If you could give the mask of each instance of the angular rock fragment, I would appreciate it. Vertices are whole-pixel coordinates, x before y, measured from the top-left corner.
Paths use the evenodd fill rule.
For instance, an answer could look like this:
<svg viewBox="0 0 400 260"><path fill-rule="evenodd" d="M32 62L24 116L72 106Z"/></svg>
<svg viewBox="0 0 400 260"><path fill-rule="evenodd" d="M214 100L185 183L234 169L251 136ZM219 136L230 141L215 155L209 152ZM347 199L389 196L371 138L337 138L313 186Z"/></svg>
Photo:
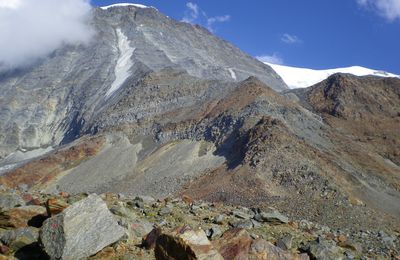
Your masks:
<svg viewBox="0 0 400 260"><path fill-rule="evenodd" d="M7 231L4 233L0 235L0 241L6 245L15 252L21 248L36 242L38 241L39 235L38 229L33 227L27 227L25 228L20 228L12 230Z"/></svg>
<svg viewBox="0 0 400 260"><path fill-rule="evenodd" d="M61 199L48 199L46 203L46 206L47 212L49 216L53 216L58 214L62 212L63 210L69 206L69 204L63 200Z"/></svg>
<svg viewBox="0 0 400 260"><path fill-rule="evenodd" d="M95 254L103 248L117 241L125 235L125 230L119 226L111 213L108 209L106 204L99 196L92 194L86 198L70 206L61 213L45 221L40 232L40 240L47 254L54 259L80 259Z"/></svg>
<svg viewBox="0 0 400 260"><path fill-rule="evenodd" d="M225 259L248 259L252 260L265 259L274 259L281 260L279 259L290 260L306 260L310 258L305 254L300 255L287 252L262 239L253 240L246 230L236 228L226 231L223 236L214 242L214 245L219 251Z"/></svg>
<svg viewBox="0 0 400 260"><path fill-rule="evenodd" d="M288 217L285 216L279 212L275 210L274 210L270 212L261 212L260 215L262 221L277 225L282 224L287 224L289 221Z"/></svg>
<svg viewBox="0 0 400 260"><path fill-rule="evenodd" d="M307 254L292 254L283 250L282 249L278 247L273 245L273 244L262 239L258 239L254 241L253 242L250 247L248 259L261 259L292 260L308 260L309 258Z"/></svg>
<svg viewBox="0 0 400 260"><path fill-rule="evenodd" d="M0 195L0 209L6 210L9 209L19 206L21 206L25 205L25 201L22 198L22 197L17 194L13 193L3 193L1 194Z"/></svg>
<svg viewBox="0 0 400 260"><path fill-rule="evenodd" d="M223 236L218 239L213 243L216 248L221 254L225 259L246 259L253 239L250 236L246 230L237 228L233 228L225 232Z"/></svg>
<svg viewBox="0 0 400 260"><path fill-rule="evenodd" d="M157 240L162 233L162 232L161 228L157 227L156 227L148 234L143 238L142 245L145 248L149 250L149 249L153 249L155 247L156 243Z"/></svg>
<svg viewBox="0 0 400 260"><path fill-rule="evenodd" d="M20 207L1 212L0 213L0 227L5 229L14 228L20 228L30 226L40 227L42 223L46 217L46 208L39 206L24 206Z"/></svg>
<svg viewBox="0 0 400 260"><path fill-rule="evenodd" d="M183 259L181 260L190 259L197 259L201 260L204 259L216 260L220 260L224 259L218 251L214 247L210 242L207 237L204 231L200 229L194 230L187 226L183 226L168 234L161 234L157 240L155 248L155 253L156 259Z"/></svg>

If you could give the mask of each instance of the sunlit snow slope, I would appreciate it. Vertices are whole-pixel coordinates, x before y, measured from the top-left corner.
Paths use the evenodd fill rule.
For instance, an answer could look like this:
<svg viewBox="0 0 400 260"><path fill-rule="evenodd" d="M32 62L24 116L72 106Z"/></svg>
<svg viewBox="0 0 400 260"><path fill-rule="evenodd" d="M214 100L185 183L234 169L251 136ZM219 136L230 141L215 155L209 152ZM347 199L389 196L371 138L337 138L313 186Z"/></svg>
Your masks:
<svg viewBox="0 0 400 260"><path fill-rule="evenodd" d="M273 64L269 63L264 63L270 66L278 73L288 86L290 88L305 88L313 85L324 80L330 76L336 73L345 73L352 74L358 76L362 76L371 75L383 77L400 77L400 76L382 71L375 70L362 67L358 66L354 66L345 68L341 68L324 70L316 70L304 68L291 67L287 66Z"/></svg>

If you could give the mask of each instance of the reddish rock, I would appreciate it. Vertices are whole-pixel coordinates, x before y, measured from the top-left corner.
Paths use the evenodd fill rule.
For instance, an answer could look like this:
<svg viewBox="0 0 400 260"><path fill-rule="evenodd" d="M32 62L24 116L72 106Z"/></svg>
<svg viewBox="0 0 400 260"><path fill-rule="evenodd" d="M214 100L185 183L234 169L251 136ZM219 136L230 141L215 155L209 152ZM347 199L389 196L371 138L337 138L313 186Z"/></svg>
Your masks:
<svg viewBox="0 0 400 260"><path fill-rule="evenodd" d="M298 229L299 227L299 226L298 222L293 221L289 221L289 223L288 224L295 229Z"/></svg>
<svg viewBox="0 0 400 260"><path fill-rule="evenodd" d="M183 259L181 260L190 259L201 259L220 260L224 259L218 252L210 242L207 237L204 231L200 229L194 230L187 226L183 226L168 234L161 234L157 240L155 248L155 255L156 259L164 260L165 259Z"/></svg>
<svg viewBox="0 0 400 260"><path fill-rule="evenodd" d="M185 202L185 203L190 205L193 204L194 201L192 197L191 199L191 197L187 195L183 195L182 198L183 202Z"/></svg>
<svg viewBox="0 0 400 260"><path fill-rule="evenodd" d="M69 194L65 192L60 192L59 195L63 198L68 198L69 196Z"/></svg>
<svg viewBox="0 0 400 260"><path fill-rule="evenodd" d="M342 235L340 235L336 237L336 241L340 243L343 243L347 241L347 237L346 236L341 234Z"/></svg>
<svg viewBox="0 0 400 260"><path fill-rule="evenodd" d="M28 203L29 202L33 200L33 198L31 194L27 193L23 193L21 196L24 201Z"/></svg>
<svg viewBox="0 0 400 260"><path fill-rule="evenodd" d="M225 259L246 259L251 245L253 240L245 229L234 228L229 230L224 233L222 237L216 240L213 244Z"/></svg>
<svg viewBox="0 0 400 260"><path fill-rule="evenodd" d="M156 242L158 238L162 233L162 232L161 228L157 227L158 228L155 228L148 234L144 237L142 242L142 246L149 250L149 249L153 249L155 246Z"/></svg>
<svg viewBox="0 0 400 260"><path fill-rule="evenodd" d="M39 206L23 206L25 207L20 207L1 212L0 215L0 227L8 229L11 228L21 228L29 226L36 226L38 220L39 221L43 222L46 217L46 208Z"/></svg>
<svg viewBox="0 0 400 260"><path fill-rule="evenodd" d="M8 254L9 250L10 251L9 247L8 247L4 245L0 245L0 254Z"/></svg>
<svg viewBox="0 0 400 260"><path fill-rule="evenodd" d="M42 203L44 202L40 200L36 198L37 199L31 199L33 200L29 201L29 205L36 205L38 206L45 205L45 203Z"/></svg>
<svg viewBox="0 0 400 260"><path fill-rule="evenodd" d="M49 216L53 216L58 214L62 212L63 210L69 206L69 204L63 200L54 198L55 199L48 199L46 203L46 206L47 212Z"/></svg>
<svg viewBox="0 0 400 260"><path fill-rule="evenodd" d="M292 254L283 250L276 246L262 239L253 240L245 229L231 229L224 233L223 236L214 242L214 245L224 258L225 259L239 259L260 260L264 259L273 260L309 260L308 256L305 254L300 255L296 254Z"/></svg>

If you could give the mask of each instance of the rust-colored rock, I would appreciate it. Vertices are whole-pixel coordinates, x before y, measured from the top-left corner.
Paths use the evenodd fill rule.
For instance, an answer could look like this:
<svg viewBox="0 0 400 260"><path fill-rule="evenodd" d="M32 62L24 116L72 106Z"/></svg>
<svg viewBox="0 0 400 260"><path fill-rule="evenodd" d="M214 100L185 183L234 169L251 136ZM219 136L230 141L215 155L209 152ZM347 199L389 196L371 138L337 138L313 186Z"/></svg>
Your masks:
<svg viewBox="0 0 400 260"><path fill-rule="evenodd" d="M142 245L145 248L149 250L154 248L157 240L162 233L162 232L161 228L157 227L158 228L155 228L148 234L143 238Z"/></svg>
<svg viewBox="0 0 400 260"><path fill-rule="evenodd" d="M305 254L300 255L296 254L292 254L283 250L268 242L262 239L253 240L245 229L231 229L224 233L223 236L214 242L214 245L225 259L239 259L260 260L264 259L273 260L309 260L308 256Z"/></svg>
<svg viewBox="0 0 400 260"><path fill-rule="evenodd" d="M342 243L346 242L347 241L347 237L346 236L341 234L342 235L337 236L336 238L337 242Z"/></svg>
<svg viewBox="0 0 400 260"><path fill-rule="evenodd" d="M0 245L0 254L7 254L10 250L10 248L4 245Z"/></svg>
<svg viewBox="0 0 400 260"><path fill-rule="evenodd" d="M63 210L69 206L69 204L63 200L61 199L53 198L55 199L48 199L46 203L46 206L47 212L49 216L53 216L58 214L62 212Z"/></svg>
<svg viewBox="0 0 400 260"><path fill-rule="evenodd" d="M185 203L190 205L193 204L194 200L194 199L187 195L183 195L182 198L182 199Z"/></svg>
<svg viewBox="0 0 400 260"><path fill-rule="evenodd" d="M229 230L224 233L222 237L216 240L213 244L225 259L246 259L251 245L253 240L245 229L234 228Z"/></svg>
<svg viewBox="0 0 400 260"><path fill-rule="evenodd" d="M6 229L21 228L29 226L35 226L40 225L40 222L43 222L46 217L46 208L39 206L23 206L25 207L20 207L1 212L0 215L0 227Z"/></svg>
<svg viewBox="0 0 400 260"><path fill-rule="evenodd" d="M66 192L61 192L59 193L60 197L64 198L68 198L69 196L70 195Z"/></svg>
<svg viewBox="0 0 400 260"><path fill-rule="evenodd" d="M200 229L194 230L187 226L183 226L168 234L161 234L157 240L155 248L155 255L156 259L162 260L167 259L180 259L184 260L195 259L201 259L220 260L224 259L209 241L204 231Z"/></svg>

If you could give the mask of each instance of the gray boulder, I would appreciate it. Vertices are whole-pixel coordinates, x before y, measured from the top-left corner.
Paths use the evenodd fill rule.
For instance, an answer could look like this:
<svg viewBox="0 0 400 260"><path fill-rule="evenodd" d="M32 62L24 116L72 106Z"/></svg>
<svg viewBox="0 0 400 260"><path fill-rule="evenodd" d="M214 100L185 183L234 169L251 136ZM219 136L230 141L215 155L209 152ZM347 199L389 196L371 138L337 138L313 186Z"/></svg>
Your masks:
<svg viewBox="0 0 400 260"><path fill-rule="evenodd" d="M47 254L53 259L79 259L87 257L96 253L105 247L119 240L125 235L125 230L119 226L111 213L108 209L106 203L98 196L93 194L74 204L59 214L45 221L40 231L40 240Z"/></svg>
<svg viewBox="0 0 400 260"><path fill-rule="evenodd" d="M25 246L29 245L38 241L39 233L37 228L31 227L26 227L24 228L20 228L12 230L9 230L5 232L0 235L0 241L9 247L13 250L16 251L24 247Z"/></svg>
<svg viewBox="0 0 400 260"><path fill-rule="evenodd" d="M263 222L267 222L271 224L285 224L289 222L289 221L288 217L285 216L279 212L275 210L273 210L273 211L265 213L266 212L261 212L260 214L260 218Z"/></svg>
<svg viewBox="0 0 400 260"><path fill-rule="evenodd" d="M2 193L4 194L0 194L0 209L6 210L9 209L19 206L22 206L26 204L24 200L17 194L13 193Z"/></svg>

